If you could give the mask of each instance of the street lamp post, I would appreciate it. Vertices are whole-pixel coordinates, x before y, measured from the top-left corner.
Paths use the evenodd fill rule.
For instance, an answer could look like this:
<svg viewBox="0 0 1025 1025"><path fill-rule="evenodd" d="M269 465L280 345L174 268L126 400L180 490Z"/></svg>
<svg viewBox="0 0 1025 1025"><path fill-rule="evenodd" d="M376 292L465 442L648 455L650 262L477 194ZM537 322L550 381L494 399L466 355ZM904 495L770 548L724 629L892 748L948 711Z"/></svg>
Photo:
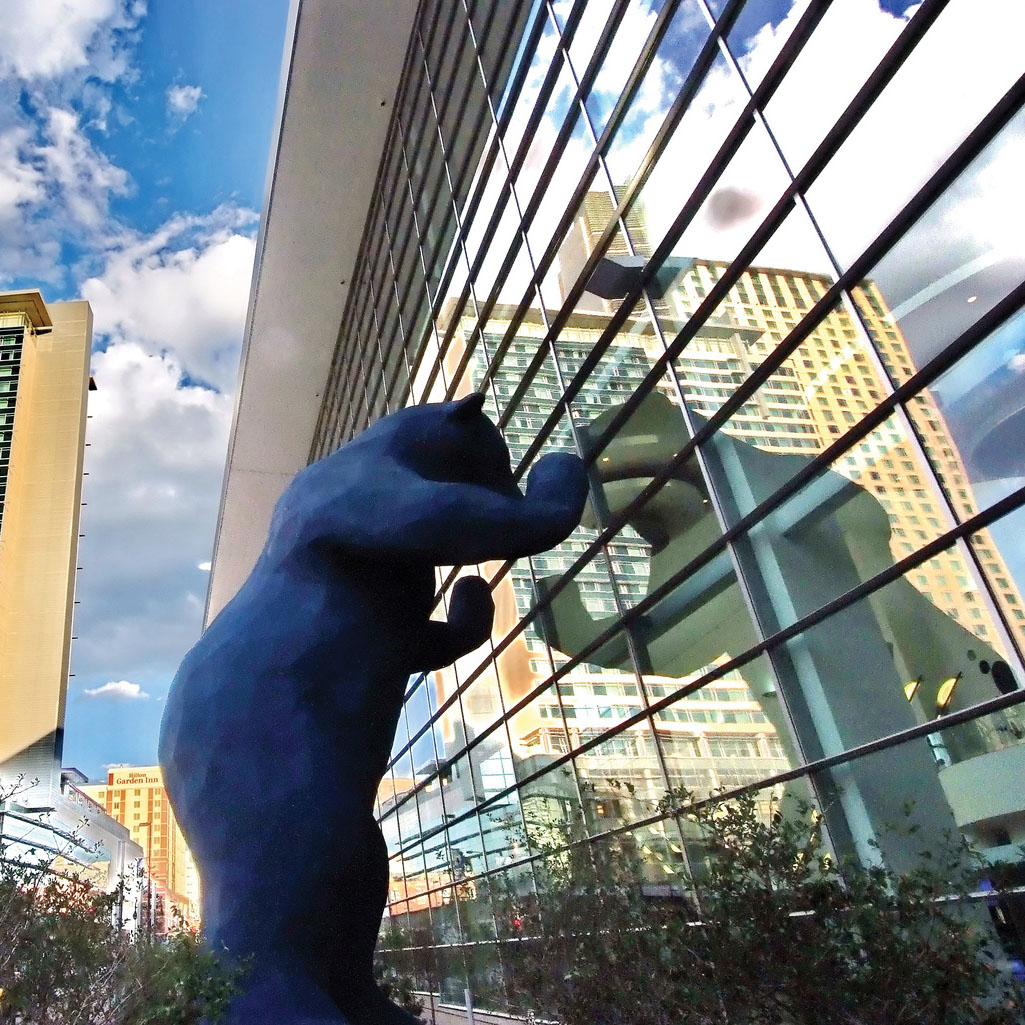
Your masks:
<svg viewBox="0 0 1025 1025"><path fill-rule="evenodd" d="M152 880L152 821L138 822L138 828L147 827L146 859L145 910L145 924L147 941L152 941L153 935Z"/></svg>

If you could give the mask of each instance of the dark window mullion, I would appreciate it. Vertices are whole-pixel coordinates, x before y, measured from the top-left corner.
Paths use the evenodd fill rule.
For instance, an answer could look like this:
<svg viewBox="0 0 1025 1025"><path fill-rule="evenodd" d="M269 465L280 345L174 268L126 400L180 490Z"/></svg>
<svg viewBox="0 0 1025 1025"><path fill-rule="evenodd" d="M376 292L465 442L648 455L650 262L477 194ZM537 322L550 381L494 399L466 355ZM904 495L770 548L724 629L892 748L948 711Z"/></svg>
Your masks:
<svg viewBox="0 0 1025 1025"><path fill-rule="evenodd" d="M448 150L442 121L445 115L443 107L450 101L456 76L451 76L440 105L435 101L436 85L430 67L425 64L425 70L437 131L438 144L441 148L443 173L439 178L430 201L427 216L428 222L433 218L435 208L446 188L451 201L452 210L459 222L454 186L452 181ZM453 244L445 249L440 249L435 253L428 271L428 281L438 261L448 260L453 249ZM460 102L460 117L465 111L468 96L472 93L475 78L472 74ZM468 23L464 23L466 31L464 38L472 51L473 39ZM483 78L480 74L479 62L474 60L480 87L484 87ZM454 237L454 245L458 245L461 241L457 230ZM435 296L432 300L432 320L434 305ZM443 292L439 286L438 293Z"/></svg>
<svg viewBox="0 0 1025 1025"><path fill-rule="evenodd" d="M513 115L516 99L521 93L531 66L530 60L524 58L518 67L509 89L510 100L496 124L496 132L483 159L483 170L473 194L462 213L464 226L472 223L483 197L492 168L501 151L501 139ZM546 8L540 5L527 40L526 53L535 52L547 21ZM431 310L431 319L436 321L446 300L444 294L457 264L453 262L439 287L437 296ZM450 344L454 328L451 324L439 344L441 353L445 352ZM468 280L457 302L457 308L462 308L468 300L470 289ZM412 362L413 369L417 370L426 350L426 339ZM437 370L431 369L428 387L432 384ZM462 245L461 237L458 241ZM490 101L488 107L491 111Z"/></svg>
<svg viewBox="0 0 1025 1025"><path fill-rule="evenodd" d="M558 254L563 236L568 229L598 167L598 163L618 126L618 121L610 119L599 143L586 166L566 212L560 222L545 253L537 263L536 273L508 327L498 352L503 353L514 336L522 317L533 301L534 290ZM652 153L658 142L658 155L672 136L672 130L688 109L718 54L718 32L727 32L744 0L732 0L719 24L706 40L660 130L648 152ZM568 294L549 331L549 339L557 338L585 289L586 283L614 237L618 220L624 220L638 193L641 182L634 182L586 262L577 281ZM525 389L516 390L506 406L510 414L522 400ZM626 317L635 301L635 296L633 302L624 299L622 319ZM641 55L641 60L652 60L654 51L646 48ZM608 337L603 336L605 348L615 332L607 333ZM624 116L626 108L625 103L617 113L620 118ZM656 22L649 37L660 27ZM773 68L781 64L778 56ZM641 74L634 87L639 87ZM595 357L595 364L600 357L599 352Z"/></svg>
<svg viewBox="0 0 1025 1025"><path fill-rule="evenodd" d="M367 255L372 243L373 230L364 232L354 266L352 281L343 312L328 372L329 385L325 392L318 415L317 424L311 444L310 459L314 458L321 432L329 429L333 418L328 408L332 393L340 393L342 381L346 380L345 370L346 356L350 343L348 326L361 316L366 300L364 280L367 274ZM380 212L378 197L375 192L366 223L371 226ZM394 130L394 122L389 131L390 136Z"/></svg>
<svg viewBox="0 0 1025 1025"><path fill-rule="evenodd" d="M346 398L351 400L353 363L359 344L359 325L365 316L369 300L365 283L367 265L363 264L363 270L354 283L336 344L331 375L332 387L336 395L335 404L339 410ZM325 395L314 441L315 446L322 430L330 429L331 421L326 413L329 395ZM343 382L347 387L343 390Z"/></svg>
<svg viewBox="0 0 1025 1025"><path fill-rule="evenodd" d="M516 240L510 247L500 267L490 294L482 307L476 330L482 331L497 301L508 274L519 254L521 248L528 245L526 233L543 201L545 185L563 157L584 110L583 104L595 81L631 0L616 0L583 75L577 85L570 107L571 112L563 122L535 188L526 206L520 210L520 223ZM470 356L469 349L462 358L460 367L455 376L457 380ZM471 269L471 278L475 278L483 261L478 258ZM559 228L552 237L561 241L564 231L560 224ZM539 280L540 271L535 267L534 280ZM504 355L505 349L500 345L497 351ZM570 211L575 214L577 204L573 204ZM486 246L482 245L481 256L486 253ZM592 153L588 166L595 160Z"/></svg>
<svg viewBox="0 0 1025 1025"><path fill-rule="evenodd" d="M507 205L512 196L512 183L526 159L535 133L543 118L566 56L566 52L582 16L587 0L575 0L561 43L548 69L536 98L515 155L509 166L499 202L495 207L482 236L480 247L471 265L468 281L464 292L468 294L470 284L476 277L487 255L488 246L496 233ZM451 324L443 340L441 353L442 359L451 342L454 331ZM487 181L482 177L477 193L482 196ZM463 222L465 228L473 221L468 216ZM529 68L530 62L525 62Z"/></svg>
<svg viewBox="0 0 1025 1025"><path fill-rule="evenodd" d="M417 300L416 295L421 289L413 287L413 281L400 281L396 277L396 287L401 289L407 303L413 299L411 323L416 323L416 312L420 307L420 303L425 303L426 310L431 311L432 305L426 262L420 241L422 236L408 176L409 172L408 155L403 148L402 154L403 162L407 170L407 183L410 187L409 195L412 215L411 231L415 233L417 241L414 251L415 255L411 267L414 279L416 275L416 269L418 262L422 279L422 295ZM425 86L428 81L426 64L423 64ZM408 248L408 232L407 237L400 245ZM421 348L421 352L425 351L426 339ZM428 100L433 99L428 93ZM404 248L398 252L408 251Z"/></svg>
<svg viewBox="0 0 1025 1025"><path fill-rule="evenodd" d="M649 373L649 377L662 373L713 311L789 213L797 193L810 185L902 64L949 0L926 0L875 70L737 257ZM778 86L794 58L824 11L814 4L808 8L749 101L736 124L667 235L646 264L638 282L623 300L623 305L597 343L598 352L589 362L595 365L623 321L623 311L631 308L690 222L706 196L752 126L753 108L762 106ZM786 339L749 379L760 377L759 384L780 366L775 355L788 343ZM592 253L569 296L578 297L596 264ZM567 403L578 393L593 366L585 364L570 385ZM607 434L620 427L639 402L629 399L610 425ZM632 184L617 211L618 218L625 218L638 194ZM611 224L594 252L604 252L612 235ZM731 414L741 403L733 405L736 394L745 393L747 381L728 402ZM838 289L831 295L834 302L839 296ZM551 416L561 412L558 405Z"/></svg>
<svg viewBox="0 0 1025 1025"><path fill-rule="evenodd" d="M483 61L481 42L474 31L471 19L472 15L470 10L466 10L470 38L476 54L476 61L480 78L484 87L484 102L478 114L470 135L475 138L487 121L496 124L491 104L490 87ZM458 196L466 175L473 176L472 162L473 158L473 147L468 145L466 154L458 167L450 169L454 195ZM495 20L497 12L501 9L499 5L488 1L485 5L487 10L482 39L486 37ZM504 49L512 45L512 33L517 23L517 19L508 17L502 20L505 26L505 34L500 46ZM465 108L460 114L461 122Z"/></svg>

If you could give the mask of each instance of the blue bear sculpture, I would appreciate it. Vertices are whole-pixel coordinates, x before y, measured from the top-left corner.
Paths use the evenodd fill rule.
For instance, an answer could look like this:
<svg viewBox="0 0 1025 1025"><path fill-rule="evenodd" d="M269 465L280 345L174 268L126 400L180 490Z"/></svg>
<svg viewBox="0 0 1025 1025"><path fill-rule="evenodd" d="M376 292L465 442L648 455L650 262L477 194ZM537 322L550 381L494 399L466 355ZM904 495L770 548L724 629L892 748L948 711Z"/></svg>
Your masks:
<svg viewBox="0 0 1025 1025"><path fill-rule="evenodd" d="M384 417L347 445L299 473L276 505L266 546L249 578L185 658L168 694L158 751L171 801L201 871L204 933L211 946L249 960L251 970L228 1015L229 1025L410 1025L413 1019L386 999L374 983L372 959L388 888L387 850L372 810L387 765L409 675L443 667L487 641L494 609L487 583L477 577L461 578L453 588L447 623L429 619L435 598L435 567L516 558L542 551L563 540L579 522L587 491L585 468L575 455L557 453L537 461L522 495L513 480L506 443L482 411L484 398L477 393L455 403L418 405Z"/></svg>

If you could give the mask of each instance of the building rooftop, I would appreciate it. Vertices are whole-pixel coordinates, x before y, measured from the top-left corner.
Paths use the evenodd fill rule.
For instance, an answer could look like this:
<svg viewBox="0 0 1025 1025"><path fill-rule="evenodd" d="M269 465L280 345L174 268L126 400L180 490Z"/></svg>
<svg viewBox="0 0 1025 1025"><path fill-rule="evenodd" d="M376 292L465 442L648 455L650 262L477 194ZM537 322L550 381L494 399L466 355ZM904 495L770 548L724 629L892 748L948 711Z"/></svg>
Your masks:
<svg viewBox="0 0 1025 1025"><path fill-rule="evenodd" d="M41 293L37 290L25 290L23 291L0 291L0 315L14 313L24 313L35 328L46 327L52 327L52 322Z"/></svg>

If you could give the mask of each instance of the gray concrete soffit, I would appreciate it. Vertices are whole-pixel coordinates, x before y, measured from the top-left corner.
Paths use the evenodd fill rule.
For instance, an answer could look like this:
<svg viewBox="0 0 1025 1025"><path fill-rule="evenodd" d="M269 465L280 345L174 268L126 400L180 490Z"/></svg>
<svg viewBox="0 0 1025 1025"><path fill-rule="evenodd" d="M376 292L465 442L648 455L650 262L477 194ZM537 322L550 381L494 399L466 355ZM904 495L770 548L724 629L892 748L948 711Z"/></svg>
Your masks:
<svg viewBox="0 0 1025 1025"><path fill-rule="evenodd" d="M285 42L275 133L272 141L213 558L204 625L225 605L248 575L262 547L274 503L292 476L306 464L377 174L417 8L415 0L292 0Z"/></svg>

